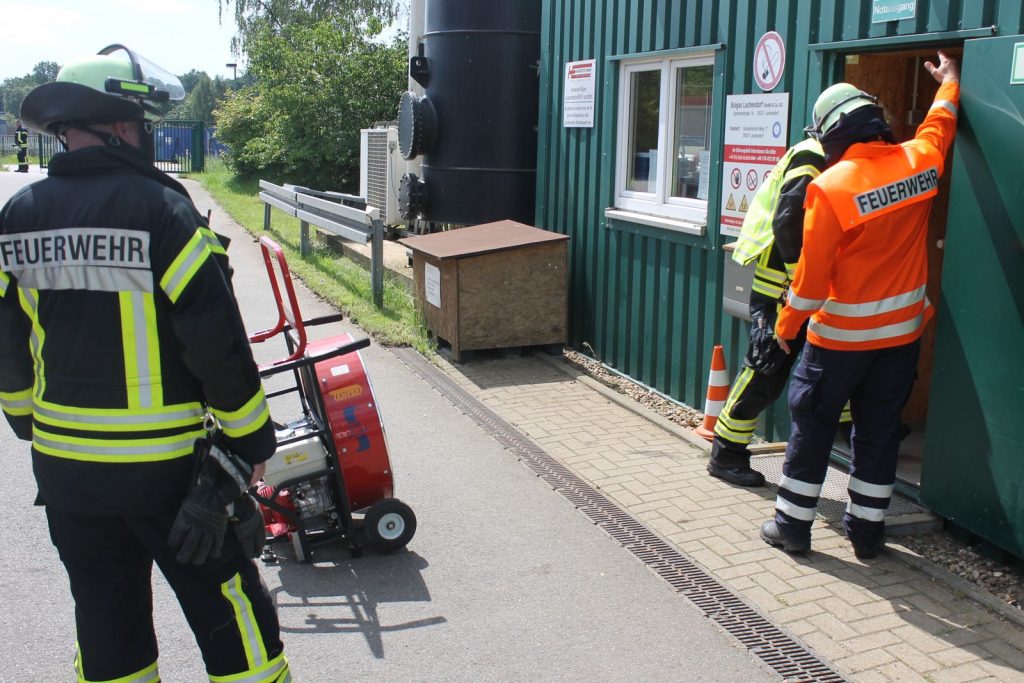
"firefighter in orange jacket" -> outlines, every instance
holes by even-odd
[[[928,114],[912,140],[897,145],[876,99],[843,82],[824,91],[814,106],[814,125],[820,134],[828,168],[808,187],[802,252],[785,307],[777,318],[776,333],[781,345],[795,338],[802,324],[810,317],[806,344],[790,383],[789,400],[793,423],[773,518],[760,527],[762,540],[790,552],[804,552],[810,549],[811,530],[840,411],[849,398],[853,416],[852,457],[848,489],[850,499],[843,522],[857,558],[874,558],[884,547],[884,518],[894,486],[901,424],[900,413],[910,394],[916,372],[922,329],[935,312],[925,295],[927,279],[926,241],[929,215],[947,153],[955,134],[959,96],[957,63],[939,51],[939,66],[927,62],[924,67],[941,84]]]

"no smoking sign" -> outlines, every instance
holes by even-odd
[[[769,31],[760,38],[754,52],[754,80],[763,91],[771,91],[778,85],[782,78],[785,66],[785,44],[780,34],[774,31]]]

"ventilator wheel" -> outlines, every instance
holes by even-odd
[[[389,553],[402,548],[410,541],[416,531],[417,521],[415,515],[409,506],[397,499],[390,498],[381,500],[370,507],[365,516],[363,524],[363,528],[370,546],[379,553]]]

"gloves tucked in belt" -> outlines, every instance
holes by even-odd
[[[220,557],[223,544],[233,506],[241,510],[243,504],[251,500],[246,494],[252,468],[238,457],[219,448],[209,439],[197,439],[195,456],[197,460],[196,472],[190,489],[184,500],[173,525],[168,540],[169,545],[177,551],[176,561],[183,564],[201,565],[211,558]]]
[[[773,326],[763,313],[759,311],[752,313],[752,323],[750,352],[754,370],[766,376],[774,374],[785,361],[787,355],[780,347],[774,334]]]
[[[256,500],[249,495],[245,495],[234,502],[230,518],[231,528],[238,540],[245,555],[250,558],[259,557],[266,543],[266,532],[263,515]]]

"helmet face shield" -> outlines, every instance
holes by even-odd
[[[168,101],[184,99],[185,92],[179,79],[123,45],[113,44],[93,55],[68,62],[59,72],[55,82],[40,85],[28,94],[22,104],[21,116],[31,128],[43,132],[53,132],[72,124],[98,124],[123,121],[155,122],[161,120]]]
[[[159,120],[159,104],[165,103],[169,100],[182,100],[185,96],[185,91],[179,79],[139,54],[120,44],[113,44],[100,51],[99,55],[124,59],[132,75],[132,79],[119,79],[112,75],[104,81],[104,92],[118,95],[137,98],[146,110],[146,120]]]
[[[151,86],[158,92],[167,92],[166,99],[178,101],[184,99],[185,91],[179,79],[175,76],[137,53],[119,45],[112,46],[124,51],[132,62],[136,70],[136,79]],[[116,54],[117,50],[110,52],[101,51],[101,54]]]

